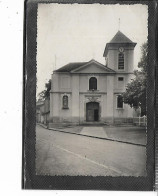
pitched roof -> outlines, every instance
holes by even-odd
[[[69,72],[77,68],[78,68],[87,63],[88,62],[75,62],[67,64],[66,65],[56,70],[55,72]]]
[[[116,45],[116,44],[119,45],[125,45],[123,46],[127,45],[130,45],[134,47],[135,47],[136,43],[131,41],[128,37],[123,34],[122,32],[118,31],[116,34],[109,43],[106,44],[105,49],[103,55],[105,58],[107,55],[109,46]]]
[[[87,66],[91,63],[92,63],[92,62],[97,64],[103,67],[105,67],[103,68],[107,70],[106,71],[111,73],[111,72],[115,73],[115,71],[98,62],[93,59],[88,62],[78,62],[70,63],[56,70],[55,72],[69,72],[77,70],[82,67]]]
[[[114,36],[110,42],[111,43],[133,43],[129,38],[122,33],[123,32],[118,31],[115,36]]]
[[[83,65],[77,68],[72,70],[72,72],[75,72],[83,68],[84,68],[92,63],[94,63],[99,66],[101,67],[107,72],[112,73],[110,72],[115,73],[115,71],[108,67],[100,63],[93,59]]]

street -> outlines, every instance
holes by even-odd
[[[86,137],[84,136],[65,133],[49,130],[37,125],[36,130],[36,175],[63,175],[76,176],[80,175],[85,176],[145,176],[146,172],[145,170],[146,166],[146,147],[142,146],[135,145],[95,138]]]

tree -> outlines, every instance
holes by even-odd
[[[143,44],[142,44],[141,48],[141,52],[142,54],[140,62],[138,64],[138,68],[142,69],[141,70],[141,73],[146,75],[144,76],[147,77],[147,70],[148,56],[148,46],[147,42]]]
[[[141,59],[139,63],[138,64],[138,68],[140,68],[140,70],[135,70],[134,73],[135,77],[131,82],[127,84],[125,93],[123,93],[123,97],[124,103],[126,103],[130,105],[132,107],[136,108],[141,107],[141,116],[146,115],[146,92],[147,84],[146,86],[147,76],[147,61],[148,47],[147,43],[144,43],[141,47]]]
[[[51,82],[51,78],[45,85],[45,87],[46,89],[42,91],[38,94],[39,98],[39,99],[43,100],[47,98],[50,98]]]

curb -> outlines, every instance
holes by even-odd
[[[39,125],[43,127],[44,128],[48,129],[48,126],[47,126],[43,124],[37,123],[37,125]]]
[[[130,142],[123,141],[109,138],[105,138],[94,136],[81,134],[72,132],[68,132],[53,128],[47,128],[50,130],[56,131],[64,133],[72,134],[77,135],[88,137],[100,139],[104,140],[113,141],[117,142],[122,143],[133,145],[145,147],[147,146],[143,144],[138,144]]]

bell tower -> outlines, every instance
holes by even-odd
[[[108,67],[112,69],[117,72],[122,73],[133,73],[134,55],[134,49],[136,45],[136,43],[132,42],[129,38],[125,36],[122,32],[118,31],[111,41],[110,42],[106,44],[103,56],[105,57],[106,65]]]

